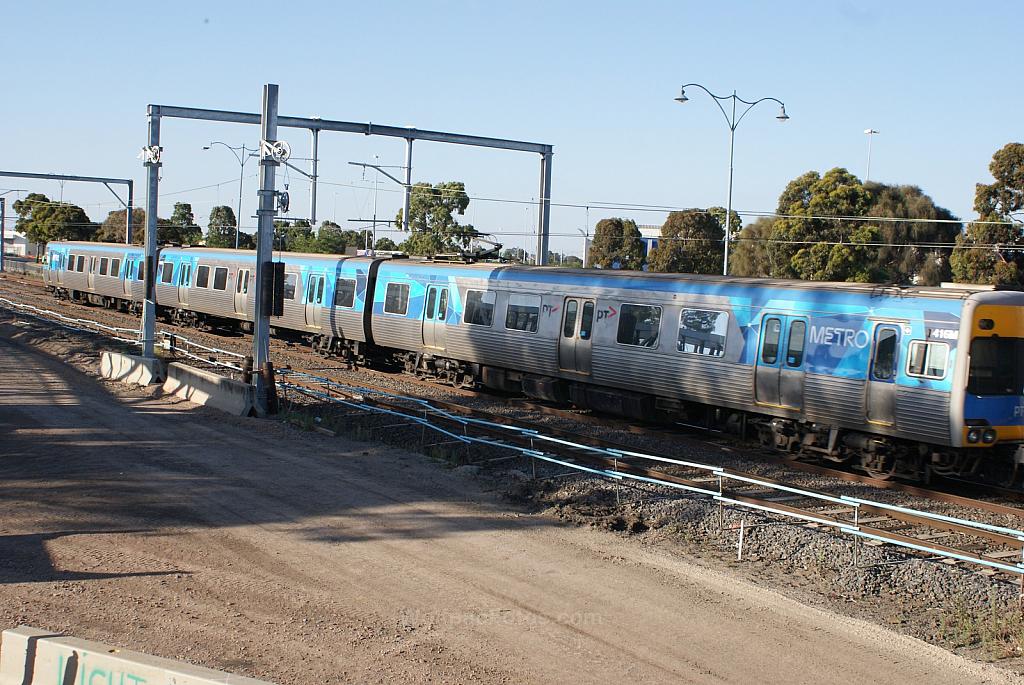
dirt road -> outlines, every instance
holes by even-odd
[[[0,628],[25,623],[284,683],[385,682],[642,682],[929,683],[1008,682],[1011,676],[868,624],[809,608],[769,591],[607,532],[565,527],[546,517],[523,514],[468,477],[413,454],[301,432],[275,422],[230,418],[208,410],[106,385],[26,343],[20,328],[0,324]],[[58,339],[43,345],[52,354],[67,353]]]

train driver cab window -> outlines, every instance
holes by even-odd
[[[172,283],[173,277],[173,263],[169,262],[163,262],[160,267],[160,282],[166,284]]]
[[[662,307],[632,304],[622,304],[619,314],[619,319],[616,342],[622,344],[653,348],[657,347]]]
[[[225,291],[227,286],[227,279],[228,269],[225,267],[215,267],[213,285],[214,290]]]
[[[120,259],[115,258],[111,259],[109,271],[109,275],[116,278],[120,276]]]
[[[909,356],[907,370],[907,375],[917,377],[939,379],[945,377],[949,353],[949,347],[948,343],[917,341],[912,341],[909,346]]]
[[[196,288],[208,288],[209,284],[209,277],[210,267],[206,265],[200,265],[197,267],[196,278]]]
[[[383,311],[390,314],[405,315],[408,309],[409,288],[408,284],[391,282],[387,284]]]
[[[714,357],[723,357],[725,350],[726,337],[728,329],[729,313],[711,310],[695,309],[683,309],[680,315],[679,328],[677,342],[677,350],[682,352]]]
[[[336,287],[334,297],[334,306],[340,307],[350,308],[354,306],[356,287],[356,283],[355,279],[341,278],[336,279]]]
[[[298,273],[286,273],[285,275],[283,289],[283,297],[287,300],[294,300],[295,298],[298,278]]]
[[[506,329],[528,332],[537,332],[541,302],[541,297],[537,295],[510,294],[507,309],[505,324]]]
[[[493,321],[493,312],[496,299],[496,293],[492,291],[467,290],[464,317],[464,322],[468,324],[483,326],[491,326]]]
[[[77,255],[77,272],[85,272],[85,255]]]
[[[894,327],[878,327],[875,338],[875,353],[871,371],[872,380],[892,380],[896,373],[898,335]]]

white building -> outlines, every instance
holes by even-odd
[[[4,236],[3,245],[3,254],[24,257],[36,257],[36,244],[30,243],[24,235],[16,232],[6,232]]]

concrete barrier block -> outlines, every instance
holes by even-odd
[[[125,383],[143,386],[161,382],[165,379],[166,375],[165,365],[163,361],[155,358],[151,359],[133,355],[104,351],[101,355],[100,373],[103,378],[121,381]]]
[[[0,685],[60,684],[65,685],[204,685],[273,685],[268,682],[240,676],[117,648],[105,644],[68,637],[25,626],[3,631],[0,646]]]
[[[254,403],[253,389],[251,385],[210,372],[172,361],[167,367],[167,378],[162,388],[165,392],[198,404],[207,405],[238,416],[247,416],[252,412]]]

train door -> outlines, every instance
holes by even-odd
[[[120,277],[122,288],[122,293],[126,299],[131,299],[132,295],[133,266],[135,262],[127,256],[122,262]]]
[[[63,285],[63,273],[67,256],[66,254],[55,253],[51,255],[51,273],[57,285]]]
[[[804,363],[807,335],[807,323],[805,319],[769,313],[762,318],[760,341],[755,369],[755,400],[761,404],[802,410],[805,367]]]
[[[589,375],[591,371],[592,338],[595,308],[595,301],[590,299],[574,298],[566,298],[564,302],[562,327],[559,342],[559,365],[561,369]]]
[[[244,316],[246,313],[247,297],[249,286],[250,269],[239,269],[237,273],[236,286],[236,290],[234,296],[234,305],[235,313]]]
[[[87,276],[87,284],[89,290],[93,290],[95,286],[95,276],[98,265],[98,259],[96,256],[89,258],[89,264]]]
[[[893,425],[895,421],[896,393],[896,380],[900,343],[900,326],[895,324],[879,324],[875,327],[865,400],[866,417],[869,422],[886,425]]]
[[[178,295],[178,302],[182,305],[188,305],[188,293],[191,281],[191,263],[182,263],[179,274]]]
[[[448,287],[429,285],[427,291],[424,308],[422,330],[423,346],[444,349],[446,345],[446,320],[448,308]]]
[[[307,284],[305,302],[305,322],[308,327],[319,327],[319,310],[322,306],[325,284],[325,276],[318,274],[309,274]]]

